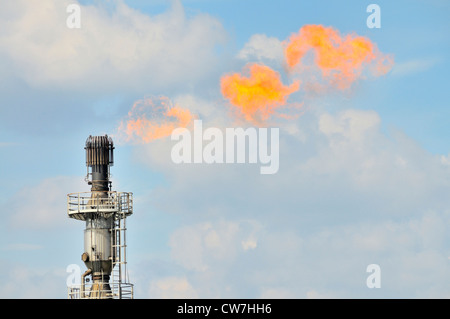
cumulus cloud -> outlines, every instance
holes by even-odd
[[[310,113],[296,122],[303,136],[299,139],[285,131],[280,134],[280,168],[277,174],[269,177],[259,176],[257,168],[249,164],[244,165],[218,164],[207,165],[175,164],[171,161],[170,152],[174,142],[168,139],[140,148],[136,152],[136,156],[145,164],[158,169],[171,181],[170,192],[164,187],[154,189],[155,203],[174,212],[187,210],[196,217],[201,211],[208,211],[208,202],[204,200],[206,195],[217,202],[214,209],[233,215],[233,211],[226,210],[229,205],[224,198],[232,197],[234,204],[250,208],[246,213],[252,213],[259,209],[267,210],[277,207],[276,202],[288,211],[297,211],[299,207],[308,207],[325,195],[328,202],[343,205],[349,200],[359,206],[368,200],[370,204],[368,210],[374,210],[374,203],[376,207],[385,206],[380,212],[405,214],[430,205],[441,209],[446,201],[441,192],[449,185],[445,177],[449,172],[449,167],[443,163],[441,157],[429,154],[410,138],[400,132],[393,130],[387,135],[382,130],[380,116],[373,110],[368,111],[348,109],[334,114],[324,112]],[[305,194],[304,200],[299,201],[297,193]],[[348,212],[357,210],[356,205]],[[268,192],[269,196],[259,196]],[[312,206],[312,210],[320,209]]]
[[[67,194],[76,191],[87,191],[87,185],[84,181],[83,177],[58,176],[44,179],[35,185],[24,187],[7,200],[4,209],[8,209],[10,216],[9,222],[12,227],[23,229],[52,229],[57,226],[67,225],[67,207],[66,198]]]
[[[358,141],[364,139],[365,132],[378,128],[381,119],[375,111],[351,110],[346,110],[335,116],[328,113],[326,113],[320,116],[319,121],[319,130],[330,138],[335,135],[339,135],[351,141]]]
[[[158,15],[150,16],[129,7],[122,1],[115,2],[114,8],[110,10],[103,6],[80,5],[81,29],[71,29],[66,26],[66,21],[69,15],[66,11],[68,5],[75,1],[48,1],[44,3],[32,2],[24,0],[12,2],[1,0],[0,54],[3,59],[2,67],[9,71],[4,76],[13,74],[33,86],[44,88],[59,87],[74,89],[92,90],[107,89],[135,90],[144,88],[161,89],[198,80],[208,74],[217,60],[217,56],[214,50],[217,45],[223,43],[226,34],[218,20],[206,14],[187,17],[181,2],[175,1],[171,9]]]
[[[309,299],[328,299],[333,298],[333,296],[325,293],[320,293],[315,290],[311,290],[306,293],[306,298]]]
[[[257,244],[256,232],[258,229],[257,224],[247,221],[230,221],[220,220],[212,222],[204,222],[179,228],[171,235],[170,242],[172,258],[187,269],[203,272],[212,270],[216,267],[220,267],[233,261],[239,254],[251,249],[255,249]]]
[[[269,37],[264,34],[254,34],[239,52],[236,56],[240,59],[255,61],[272,60],[279,62],[283,62],[284,56],[282,42],[278,38],[274,37]]]
[[[51,298],[63,298],[64,294],[60,294],[67,291],[66,284],[66,279],[67,273],[65,273],[64,269],[50,266],[42,267],[30,267],[29,264],[22,264],[14,263],[9,260],[0,260],[4,266],[0,274],[0,278],[2,281],[2,285],[0,285],[0,298],[24,298],[28,299]]]
[[[450,189],[448,178],[450,171],[445,156],[436,156],[425,151],[409,137],[395,130],[387,134],[383,132],[379,114],[372,110],[345,109],[334,113],[319,111],[313,112],[295,122],[304,133],[304,138],[299,139],[284,131],[280,136],[280,171],[272,176],[261,176],[249,166],[177,165],[160,160],[158,168],[168,177],[170,188],[162,187],[153,190],[153,202],[161,210],[175,214],[184,220],[184,226],[174,231],[170,239],[172,261],[187,270],[189,282],[195,287],[199,297],[206,296],[213,290],[218,296],[239,295],[239,287],[244,287],[251,296],[318,298],[373,296],[366,285],[366,266],[372,263],[379,263],[383,271],[383,289],[377,296],[436,296],[448,294],[440,278],[445,278],[449,252],[445,227],[449,223],[448,200],[444,193]],[[170,153],[170,141],[161,142],[160,147],[151,151],[153,159],[163,152]],[[244,230],[243,218],[252,219],[252,226]],[[335,290],[329,287],[341,287]]]
[[[184,277],[166,277],[161,279],[156,280],[150,284],[149,293],[150,298],[171,299],[188,299],[199,298],[195,290],[191,285],[188,280]]]
[[[319,108],[291,122],[298,130],[282,130],[280,136],[280,171],[272,176],[262,176],[249,165],[175,165],[170,159],[171,140],[166,138],[137,149],[135,155],[145,164],[160,171],[167,177],[168,185],[155,188],[152,192],[152,204],[160,210],[179,217],[184,225],[172,231],[169,242],[171,260],[185,276],[178,277],[180,286],[197,297],[234,297],[245,296],[279,298],[399,297],[427,297],[448,295],[448,289],[442,284],[448,276],[447,267],[450,250],[445,225],[449,225],[448,197],[450,169],[447,156],[430,154],[412,139],[395,129],[384,133],[380,115],[374,110],[343,109],[335,112],[324,111]],[[373,263],[379,264],[382,270],[382,290],[370,290],[366,285],[366,266]],[[211,109],[205,104],[196,108],[207,113]],[[196,98],[184,96],[184,100],[194,102]],[[155,295],[158,285],[154,281],[152,290]],[[303,138],[298,138],[296,132],[301,131]]]
[[[263,290],[260,297],[264,299],[287,299],[298,298],[298,295],[297,297],[288,290],[283,288],[266,288],[268,289],[263,289]]]

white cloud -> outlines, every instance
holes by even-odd
[[[172,299],[189,299],[198,298],[196,291],[185,277],[165,277],[151,282],[149,290],[149,298]]]
[[[249,238],[245,240],[244,240],[241,242],[242,246],[243,249],[246,250],[253,249],[257,248],[257,240],[253,238]]]
[[[233,231],[234,236],[226,236],[227,227],[238,222],[202,223],[182,227],[173,234],[171,241],[173,259],[183,266],[185,276],[156,279],[151,282],[150,297],[172,298],[232,297],[285,298],[370,298],[374,296],[415,298],[419,297],[446,297],[449,293],[445,283],[448,279],[448,234],[444,231],[450,220],[449,212],[439,213],[429,212],[417,217],[403,221],[355,222],[342,225],[322,227],[311,233],[298,232],[286,225],[284,230],[278,231],[266,225],[263,232],[258,232],[258,245],[255,250],[246,251],[236,245],[245,234]],[[366,286],[367,273],[365,268],[372,263],[380,264],[382,274],[382,288],[375,292]]]
[[[229,111],[223,103],[204,98],[191,94],[176,95],[173,100],[175,104],[179,105],[180,107],[189,109],[197,118],[202,120],[208,127],[217,127],[221,128],[228,127],[232,124],[233,121],[227,112]]]
[[[394,66],[392,71],[392,75],[397,76],[405,76],[413,74],[427,71],[441,62],[441,59],[435,58],[423,58],[421,59],[413,59],[402,62],[400,61],[396,62]]]
[[[446,156],[445,155],[441,155],[441,163],[445,165],[450,165],[450,154]]]
[[[288,299],[297,298],[294,293],[293,295],[289,290],[282,288],[264,288],[262,292],[260,297],[263,299]]]
[[[363,139],[366,132],[375,129],[377,129],[381,119],[375,111],[371,111],[355,110],[351,109],[340,112],[337,116],[333,116],[328,113],[321,115],[319,119],[319,130],[326,135],[331,138],[336,134],[340,135],[352,141],[358,141]]]
[[[170,10],[155,16],[149,16],[131,8],[121,1],[117,1],[114,9],[109,12],[104,6],[81,6],[81,29],[69,29],[66,25],[67,16],[66,7],[74,1],[60,1],[52,0],[41,2],[21,0],[13,2],[2,0],[0,4],[2,8],[0,35],[0,54],[3,58],[3,66],[11,73],[2,73],[6,76],[14,75],[34,86],[47,88],[58,87],[88,91],[105,89],[109,90],[162,89],[181,84],[185,87],[207,75],[218,60],[214,48],[225,40],[225,33],[219,21],[206,14],[199,14],[193,17],[187,17],[180,2],[176,0]]]
[[[268,60],[274,60],[279,62],[283,61],[284,57],[282,44],[280,40],[274,37],[269,37],[264,34],[253,34],[242,50],[238,53],[237,57],[241,59],[248,60],[253,60],[255,59],[259,61]]]
[[[74,192],[78,192],[89,191],[83,177],[58,176],[49,178],[42,180],[38,185],[24,187],[11,197],[6,203],[3,209],[7,208],[10,213],[9,217],[9,221],[12,227],[19,229],[49,229],[66,224],[68,219],[67,212],[67,194]]]
[[[247,250],[256,248],[256,229],[255,224],[243,221],[239,222],[235,221],[232,222],[222,220],[212,223],[208,222],[204,222],[179,228],[171,236],[170,243],[172,258],[177,262],[187,269],[202,272],[209,271],[217,267],[223,267],[223,265],[231,263],[241,253]],[[248,232],[251,232],[251,237],[249,238]]]
[[[43,268],[30,266],[30,264],[23,264],[13,263],[9,260],[0,260],[4,266],[0,274],[0,278],[2,282],[0,286],[0,298],[23,298],[27,299],[52,298],[63,298],[66,296],[65,292],[67,292],[66,281],[67,274],[63,268],[57,268],[50,266]]]
[[[370,297],[375,293],[366,287],[366,266],[371,263],[379,263],[383,271],[383,288],[374,294],[378,296],[444,296],[448,293],[440,278],[446,278],[447,257],[450,250],[445,228],[450,222],[448,212],[449,167],[442,157],[429,154],[411,139],[400,132],[391,131],[389,137],[381,132],[381,119],[375,111],[345,110],[334,115],[323,111],[300,118],[297,124],[301,128],[305,138],[298,139],[284,133],[280,137],[280,171],[272,176],[261,176],[251,166],[187,165],[176,167],[161,160],[159,168],[168,178],[171,188],[160,188],[153,191],[154,201],[160,210],[176,214],[185,220],[196,220],[172,233],[170,243],[172,260],[192,274],[187,277],[201,298],[212,291],[219,296],[239,296],[240,289],[253,296],[294,296],[298,298]],[[243,218],[252,220],[253,226],[243,231]],[[151,153],[153,157],[163,156],[157,147]],[[316,125],[302,125],[305,120],[312,121]],[[428,261],[420,261],[425,255]]]

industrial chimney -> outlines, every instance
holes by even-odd
[[[114,299],[133,298],[133,285],[128,282],[126,266],[126,217],[132,214],[132,193],[112,191],[112,187],[110,179],[110,168],[113,164],[113,154],[114,146],[111,137],[106,136],[89,136],[85,143],[87,172],[86,181],[91,187],[91,192],[67,194],[68,208],[68,216],[75,219],[85,221],[86,225],[84,232],[84,250],[80,256],[87,268],[86,272],[81,276],[81,285],[69,287],[69,299],[83,299],[87,298]]]

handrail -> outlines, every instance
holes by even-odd
[[[131,215],[133,210],[132,192],[125,192],[110,191],[106,192],[87,192],[71,193],[67,195],[67,210],[69,217],[80,219],[85,219],[84,214],[91,213],[101,213],[106,214],[119,213],[119,217]]]
[[[134,290],[133,292],[134,285],[130,283],[109,282],[108,284],[111,289],[109,290],[97,290],[98,286],[96,286],[96,289],[92,291],[95,296],[90,296],[91,288],[97,284],[95,283],[85,283],[84,290],[82,285],[73,285],[68,287],[68,299],[98,299],[101,295],[103,298],[120,299],[133,299]]]

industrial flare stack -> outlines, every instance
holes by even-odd
[[[132,214],[133,208],[132,193],[111,191],[110,168],[113,164],[113,154],[114,146],[111,137],[106,136],[89,136],[85,144],[87,173],[86,180],[91,187],[91,192],[73,193],[67,195],[68,207],[68,217],[75,219],[85,221],[86,225],[84,232],[84,250],[80,257],[88,269],[81,276],[81,285],[69,287],[69,299],[83,299],[87,298],[110,299],[116,299],[133,298],[133,285],[128,282],[128,276],[126,266],[126,217]]]

